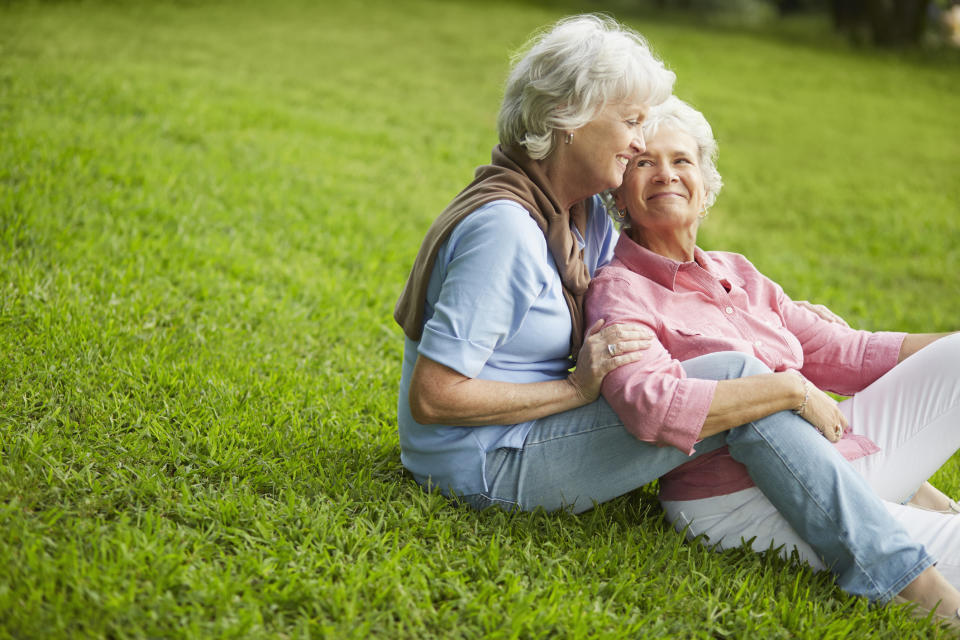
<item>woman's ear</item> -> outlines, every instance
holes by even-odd
[[[612,191],[611,194],[614,204],[618,210],[623,211],[625,210],[625,206],[622,198],[619,188]]]
[[[710,191],[705,185],[701,185],[701,205],[704,211],[708,210],[709,206],[706,204],[710,196]]]

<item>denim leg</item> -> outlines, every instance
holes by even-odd
[[[933,562],[920,544],[912,542],[904,529],[890,516],[879,499],[834,447],[803,419],[786,410],[698,442],[695,456],[729,443],[731,455],[746,466],[753,481],[833,571],[842,589],[881,603],[896,594]],[[641,442],[628,433],[607,403],[601,399],[587,406],[536,421],[522,449],[501,448],[487,453],[485,474],[490,491],[462,498],[476,508],[491,505],[528,510],[568,508],[577,513],[646,484],[692,458],[676,449]],[[759,360],[742,353],[725,352],[695,358],[682,364],[690,377],[728,379],[770,372]]]
[[[884,603],[934,563],[921,544],[913,541],[904,527],[893,518],[862,476],[807,422],[789,411],[783,411],[728,431],[727,440],[732,457],[745,465],[752,479],[796,531],[821,557],[837,578],[839,586],[849,593]],[[742,368],[726,377],[733,378],[770,372],[766,366],[750,356],[744,356]],[[683,366],[692,377],[705,377],[698,361],[690,361]]]
[[[726,442],[725,432],[697,442],[693,456],[674,448],[640,441],[625,429],[621,420],[605,400],[601,398],[589,405],[536,420],[521,449],[501,448],[486,453],[484,474],[489,488],[485,493],[461,496],[461,500],[477,508],[495,505],[503,508],[529,510],[540,508],[549,511],[563,508],[578,513],[645,485],[695,457],[723,446]],[[698,364],[699,377],[720,379],[738,376],[743,367],[743,354],[721,353],[703,356],[690,361]]]
[[[529,510],[540,508],[549,511],[565,509],[578,513],[647,484],[696,456],[725,445],[724,434],[719,434],[697,443],[694,456],[690,456],[673,447],[659,446],[638,440],[624,428],[620,419],[604,399],[600,398],[589,405],[538,420],[529,433],[522,449],[500,448],[487,453],[484,468],[489,490],[482,494],[461,496],[461,500],[477,508],[495,505],[502,508]]]

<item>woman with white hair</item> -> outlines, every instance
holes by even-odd
[[[825,320],[793,302],[779,285],[762,275],[740,254],[701,250],[696,243],[699,226],[722,184],[715,165],[716,143],[704,115],[674,96],[651,109],[644,123],[645,150],[633,158],[611,201],[624,226],[610,264],[598,271],[585,298],[587,320],[645,325],[656,337],[640,357],[606,375],[601,390],[629,431],[639,440],[691,453],[697,442],[718,431],[781,414],[783,429],[804,428],[827,437],[805,449],[784,450],[789,466],[815,454],[835,460],[837,469],[852,470],[863,480],[846,498],[859,502],[866,517],[839,525],[845,545],[856,546],[870,540],[885,545],[920,544],[939,563],[936,569],[927,560],[919,572],[904,574],[896,589],[870,599],[884,601],[897,593],[960,627],[960,521],[949,500],[925,482],[960,446],[960,335],[857,331]],[[808,530],[809,511],[773,505],[739,448],[719,448],[683,464],[660,479],[660,498],[670,521],[692,538],[702,534],[721,548],[735,547],[747,539],[758,552],[782,545],[784,555],[795,549],[816,569],[833,569],[843,588],[850,561],[842,547],[815,542],[820,534]],[[735,380],[701,380],[686,364],[705,354],[733,351],[749,354],[759,360]],[[921,489],[927,509],[904,505]],[[829,496],[813,496],[807,507],[816,511]],[[853,397],[839,403],[821,389]]]
[[[675,77],[651,53],[642,37],[605,17],[581,16],[564,20],[536,38],[509,74],[499,120],[499,141],[490,161],[431,225],[394,313],[406,336],[398,405],[398,422],[402,462],[418,482],[476,507],[582,511],[642,486],[687,461],[691,451],[658,446],[635,438],[599,393],[605,374],[640,360],[654,333],[631,323],[584,322],[582,300],[593,273],[610,260],[618,236],[598,194],[621,185],[628,162],[645,148],[641,126],[648,110],[669,97]],[[887,517],[882,508],[856,499],[869,490],[855,472],[838,464],[830,449],[817,448],[822,438],[787,411],[742,426],[727,425],[693,447],[695,456],[728,445],[779,509],[802,514],[808,526],[801,532],[815,548],[838,548],[844,562],[843,585],[851,592],[879,599],[897,593],[931,562],[921,546],[901,536],[881,545],[874,540],[849,540],[842,532],[852,522]],[[710,355],[685,363],[692,375],[715,379],[737,378],[757,361],[750,355],[731,353]]]

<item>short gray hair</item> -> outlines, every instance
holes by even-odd
[[[534,36],[517,57],[507,80],[498,120],[498,131],[501,144],[523,146],[531,158],[537,160],[547,157],[553,149],[555,131],[575,129],[587,124],[604,105],[636,97],[651,105],[659,104],[670,95],[676,75],[652,54],[645,39],[638,33],[603,15],[587,14],[562,19],[546,31]]]
[[[650,109],[643,123],[644,138],[653,137],[660,126],[665,126],[682,132],[693,138],[697,146],[699,165],[705,189],[705,207],[708,208],[713,205],[722,186],[722,179],[716,165],[718,146],[709,123],[701,112],[677,97],[673,96]]]

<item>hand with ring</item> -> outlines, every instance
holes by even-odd
[[[849,425],[847,419],[841,412],[836,401],[826,393],[811,384],[808,402],[800,415],[823,434],[830,442],[836,442],[841,439],[845,430]]]
[[[601,383],[606,374],[615,368],[640,359],[653,340],[654,334],[649,328],[639,324],[618,324],[606,326],[604,320],[598,320],[589,330],[579,353],[576,368],[567,379],[575,388],[579,396],[586,402],[591,402],[599,396]]]

